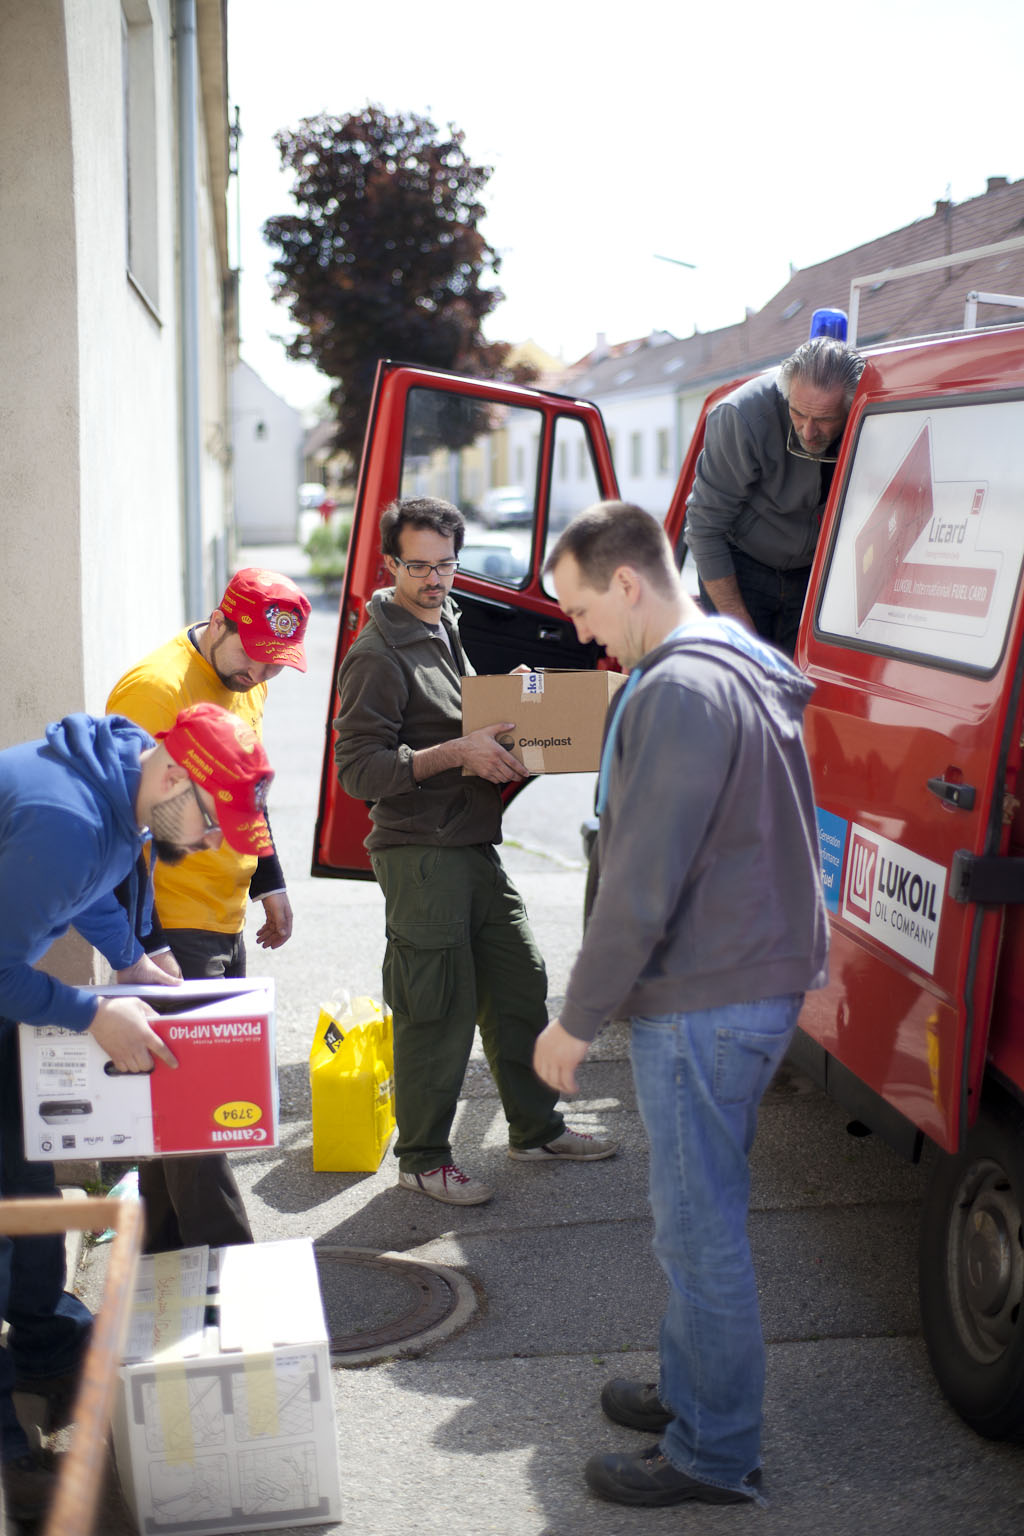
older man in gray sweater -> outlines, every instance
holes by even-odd
[[[705,607],[731,617],[793,655],[812,563],[841,438],[864,363],[860,355],[833,338],[820,337],[807,342],[777,368],[746,382],[719,402],[710,413],[687,507],[685,538],[696,562]]]

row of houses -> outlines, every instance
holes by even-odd
[[[796,271],[766,305],[736,325],[679,339],[664,332],[610,346],[602,336],[588,356],[544,379],[551,388],[595,401],[601,408],[612,445],[621,494],[663,516],[706,395],[721,383],[773,367],[807,339],[811,316],[817,308],[849,307],[852,283],[867,276],[873,280],[859,292],[858,342],[865,345],[962,328],[967,295],[976,291],[1005,296],[1024,296],[1024,181],[993,176],[982,195],[961,203],[937,202],[931,215],[816,265]],[[1021,310],[1004,303],[990,303],[979,309],[978,324],[998,324],[1023,315]],[[995,246],[995,251],[940,268],[926,265],[960,252],[969,253]],[[919,269],[904,277],[889,275],[908,266]]]
[[[589,355],[566,367],[529,340],[513,347],[513,359],[533,363],[542,387],[598,403],[604,417],[622,496],[664,516],[705,398],[717,385],[775,366],[806,339],[815,309],[851,307],[851,285],[856,285],[857,340],[864,345],[961,328],[968,294],[978,291],[998,297],[1024,295],[1024,182],[993,176],[982,195],[959,204],[940,200],[930,215],[816,265],[791,272],[789,280],[767,304],[735,325],[681,339],[665,331],[610,345],[602,334]],[[506,486],[530,497],[536,464],[536,427],[528,411],[511,411],[491,443],[452,455],[440,452],[420,470],[421,490],[456,497],[471,514],[496,487]],[[551,514],[556,525],[586,502],[595,489],[594,469],[582,434],[566,433],[555,454]],[[344,467],[333,453],[333,422],[322,419],[306,433],[302,478],[336,485]],[[258,494],[267,506],[261,527],[273,522],[266,476],[253,476],[254,494],[242,520],[255,526]],[[982,305],[977,324],[999,324],[1022,314],[1005,301]],[[953,253],[964,253],[964,261],[939,266]]]

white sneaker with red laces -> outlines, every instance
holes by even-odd
[[[467,1176],[453,1162],[423,1173],[400,1171],[398,1181],[400,1187],[420,1192],[440,1202],[456,1205],[474,1205],[484,1203],[492,1198],[492,1190],[481,1182]]]

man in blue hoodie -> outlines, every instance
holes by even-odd
[[[171,1068],[176,1060],[148,1023],[154,1012],[137,997],[96,997],[89,989],[66,984],[33,966],[71,924],[106,957],[121,983],[169,982],[171,978],[147,958],[113,889],[133,876],[145,843],[159,859],[175,862],[199,848],[219,846],[222,836],[242,852],[259,852],[269,839],[262,808],[272,771],[252,730],[214,704],[201,704],[183,712],[158,741],[124,718],[71,715],[48,727],[45,738],[0,751],[0,1198],[54,1194],[53,1166],[24,1158],[16,1022],[90,1032],[120,1071],[149,1071],[155,1056]],[[51,1429],[65,1416],[91,1323],[90,1313],[65,1290],[64,1244],[62,1237],[0,1238],[0,1314],[9,1324],[8,1347],[0,1351],[0,1471],[9,1518],[32,1521],[44,1512],[53,1488],[54,1474],[33,1452],[14,1411],[13,1385],[51,1400]],[[146,893],[135,891],[135,906],[146,907]]]
[[[635,506],[605,502],[580,514],[560,536],[547,562],[560,603],[584,643],[596,639],[630,674],[607,725],[598,785],[599,889],[561,1013],[538,1038],[534,1060],[539,1077],[564,1094],[576,1091],[576,1071],[602,1022],[629,1016],[636,1096],[650,1144],[650,1193],[657,1255],[670,1285],[660,1338],[660,1379],[656,1385],[613,1379],[602,1392],[602,1407],[613,1420],[660,1436],[640,1454],[594,1456],[584,1470],[591,1490],[610,1501],[637,1506],[761,1501],[760,1442],[765,1357],[747,1229],[750,1154],[760,1100],[788,1046],[806,990],[826,983],[827,926],[820,880],[813,794],[800,723],[812,686],[782,655],[730,618],[704,618],[681,586],[661,524]]]

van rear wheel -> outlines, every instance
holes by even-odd
[[[932,1367],[946,1397],[961,1417],[979,1433],[992,1439],[1024,1439],[1024,1112],[1008,1098],[987,1098],[961,1155],[940,1157],[929,1182],[922,1212],[919,1282],[922,1325]]]

